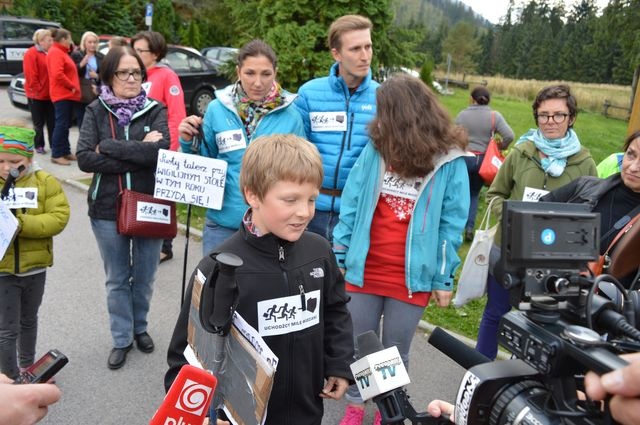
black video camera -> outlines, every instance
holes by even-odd
[[[455,415],[457,424],[603,424],[614,423],[608,414],[607,405],[580,399],[577,392],[583,389],[583,375],[590,370],[603,374],[626,365],[618,354],[640,351],[640,332],[635,327],[634,306],[627,292],[613,276],[605,275],[594,277],[588,274],[587,263],[599,257],[600,214],[590,212],[586,205],[557,203],[505,201],[503,205],[501,258],[494,275],[510,293],[510,303],[517,309],[506,314],[501,320],[498,338],[500,344],[511,352],[516,359],[481,364],[470,368],[463,379],[457,396]],[[595,293],[600,285],[613,285],[624,300],[622,309],[617,301]]]

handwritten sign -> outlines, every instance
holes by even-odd
[[[221,160],[167,150],[160,150],[158,156],[154,197],[186,204],[190,204],[218,210],[222,208],[222,204],[226,179],[227,163]]]
[[[4,202],[0,200],[0,259],[4,257],[7,249],[10,245],[18,228],[18,221]]]

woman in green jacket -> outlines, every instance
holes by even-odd
[[[520,138],[505,160],[487,193],[487,201],[496,198],[492,205],[492,213],[499,219],[502,213],[503,201],[508,199],[537,202],[539,198],[550,191],[560,187],[579,177],[587,175],[597,176],[596,165],[588,150],[582,146],[573,128],[577,115],[577,103],[568,86],[564,85],[545,87],[537,95],[533,103],[533,114],[537,127],[530,130]],[[500,318],[510,310],[509,294],[496,280],[492,272],[500,254],[499,246],[501,235],[499,226],[490,257],[490,271],[487,283],[488,298],[480,325],[476,350],[493,360],[497,353],[497,335]]]

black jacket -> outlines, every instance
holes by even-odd
[[[623,183],[619,172],[605,179],[601,179],[593,176],[586,176],[580,177],[561,187],[541,197],[538,201],[545,202],[556,202],[579,203],[585,203],[590,205],[592,210],[596,206],[603,195]]]
[[[116,200],[119,189],[119,176],[122,176],[122,184],[126,187],[126,173],[129,172],[131,177],[131,189],[152,195],[155,183],[155,171],[159,149],[169,149],[170,139],[167,121],[166,106],[150,98],[144,108],[136,113],[126,128],[120,127],[117,123],[117,118],[99,98],[87,106],[83,120],[76,152],[79,167],[82,171],[94,173],[88,194],[89,216],[96,219],[116,220]],[[146,134],[154,129],[163,134],[163,139],[157,142],[141,142]],[[111,123],[116,136],[113,138]],[[99,146],[99,154],[95,151]]]
[[[267,425],[321,425],[323,413],[323,400],[319,397],[326,377],[331,376],[343,377],[353,382],[349,367],[354,355],[351,318],[346,306],[348,299],[345,290],[343,277],[337,266],[329,243],[319,235],[307,232],[295,243],[283,241],[271,234],[260,237],[253,236],[242,226],[235,234],[217,248],[215,252],[229,252],[237,255],[245,262],[237,269],[236,276],[240,294],[237,312],[255,329],[260,329],[258,315],[265,312],[257,305],[261,301],[269,300],[268,306],[281,305],[279,298],[295,296],[298,301],[304,293],[308,309],[313,308],[315,301],[319,312],[319,323],[294,332],[284,331],[277,335],[263,336],[266,343],[279,359],[273,388],[268,407]],[[165,377],[165,388],[169,388],[180,369],[186,362],[183,352],[187,344],[187,326],[195,270],[185,296],[185,303],[179,316],[168,351],[169,369]],[[215,261],[206,255],[196,268],[207,276]],[[319,299],[313,300],[312,292],[320,290]]]

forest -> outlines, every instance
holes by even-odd
[[[499,24],[493,25],[475,14],[466,6],[454,0],[249,0],[240,2],[236,0],[154,0],[153,29],[164,34],[168,41],[198,48],[219,45],[238,47],[252,38],[262,38],[274,47],[279,57],[279,80],[292,91],[311,78],[326,74],[332,60],[326,48],[326,31],[332,21],[343,14],[356,13],[368,16],[374,24],[374,69],[405,67],[432,69],[445,66],[450,55],[452,72],[501,76],[519,79],[559,80],[630,85],[640,69],[640,0],[611,0],[605,10],[599,11],[593,0],[582,0],[568,9],[562,1],[534,0],[516,3],[512,0]],[[76,42],[86,29],[101,34],[130,35],[147,28],[144,23],[145,0],[15,0],[12,7],[2,11],[12,15],[36,17],[56,21],[71,31]]]

